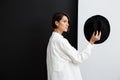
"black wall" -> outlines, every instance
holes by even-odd
[[[0,80],[47,80],[46,60],[46,47],[50,36],[52,31],[51,22],[52,15],[56,12],[60,11],[64,11],[68,13],[71,19],[71,27],[69,32],[64,34],[63,34],[70,42],[74,47],[77,47],[77,8],[78,4],[77,0],[2,0],[4,1],[0,1]]]

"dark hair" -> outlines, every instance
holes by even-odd
[[[57,28],[56,23],[55,25],[55,21],[60,21],[64,15],[65,16],[68,18],[68,23],[70,23],[70,19],[67,13],[63,12],[58,12],[54,14],[52,20],[52,26],[53,28]]]

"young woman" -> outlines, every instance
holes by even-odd
[[[83,51],[79,52],[73,47],[71,45],[68,41],[68,40],[63,37],[62,34],[63,32],[67,32],[69,27],[69,17],[66,13],[62,12],[57,12],[59,13],[55,13],[52,20],[52,25],[54,29],[54,30],[49,40],[49,42],[47,48],[47,66],[48,80],[82,80],[82,77],[81,76],[79,63],[81,63],[88,58],[88,57],[91,53],[91,49],[95,41],[101,40],[100,39],[101,35],[101,31],[99,34],[97,30],[96,36],[94,32],[93,34],[94,35],[92,35],[89,43],[85,49]]]

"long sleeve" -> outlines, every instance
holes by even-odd
[[[62,52],[70,58],[73,63],[81,63],[88,58],[88,57],[91,53],[92,45],[89,43],[85,49],[80,52],[70,45],[70,44],[67,39],[64,38],[63,40],[59,40],[59,42],[57,42],[59,47]]]
[[[81,74],[80,71],[80,67],[78,63],[82,63],[83,61],[87,59],[91,52],[92,45],[90,44],[88,44],[86,48],[82,51],[81,52],[77,51],[74,47],[71,46],[67,39],[66,39],[61,35],[56,32],[53,32],[50,38],[47,48],[47,66],[48,80],[68,80],[66,79],[71,80],[82,80]]]

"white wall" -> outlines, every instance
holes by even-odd
[[[84,24],[86,20],[90,17],[94,15],[102,15],[108,19],[110,24],[110,28],[111,28],[110,34],[107,40],[103,43],[94,45],[93,49],[92,50],[92,54],[87,61],[80,65],[81,71],[83,78],[83,80],[120,80],[120,0],[79,0],[78,9],[78,49],[81,51],[88,43],[88,42],[85,38],[83,28],[84,30]]]

